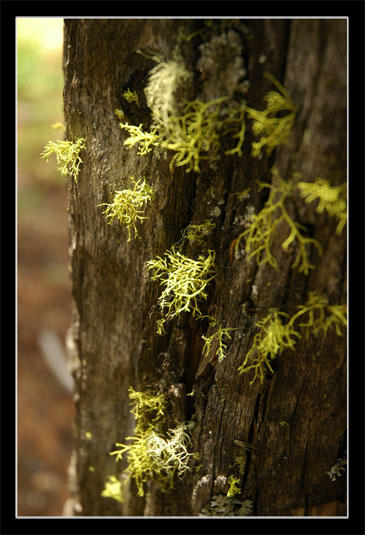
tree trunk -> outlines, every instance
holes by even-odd
[[[274,307],[292,318],[313,291],[327,296],[330,307],[346,303],[346,231],[335,233],[338,220],[305,200],[296,187],[286,202],[288,212],[324,249],[321,255],[316,247],[307,248],[313,268],[306,274],[292,267],[300,244],[294,240],[286,251],[282,246],[289,233],[287,222],[280,223],[271,245],[278,269],[245,253],[245,238],[234,241],[249,225],[249,214],[260,212],[268,199],[268,188],[259,189],[258,182],[275,183],[272,167],[288,182],[299,172],[306,183],[322,176],[334,187],[346,181],[346,20],[262,20],[216,21],[209,25],[200,20],[65,20],[64,65],[65,78],[64,97],[67,140],[86,139],[86,148],[81,155],[83,164],[77,181],[69,179],[70,253],[74,309],[68,344],[76,386],[75,452],[70,468],[70,498],[66,512],[77,515],[192,516],[203,514],[238,514],[246,500],[252,500],[251,516],[346,515],[346,473],[333,481],[328,473],[346,451],[346,336],[339,336],[333,325],[325,337],[301,334],[293,348],[278,352],[271,364],[274,374],[266,368],[263,379],[252,382],[254,372],[237,373],[259,330],[258,324]],[[281,82],[299,108],[288,142],[281,144],[270,154],[252,157],[251,144],[256,138],[248,118],[242,156],[224,154],[234,145],[228,135],[223,139],[219,162],[201,161],[199,171],[187,172],[187,166],[169,166],[174,151],[142,155],[122,144],[128,136],[114,112],[121,107],[130,123],[148,128],[152,124],[143,91],[148,81],[148,72],[157,64],[150,56],[157,53],[170,60],[177,44],[194,81],[181,99],[208,101],[225,96],[238,105],[245,98],[250,109],[264,110],[266,92],[278,89],[264,75],[265,70]],[[135,422],[130,411],[128,387],[140,392],[153,387],[169,398],[169,422],[193,420],[190,471],[166,493],[150,480],[145,485],[146,495],[138,497],[133,479],[126,488],[124,503],[100,496],[107,478],[127,468],[126,459],[117,462],[109,453],[133,433]],[[213,335],[214,326],[188,312],[165,324],[167,335],[156,334],[161,286],[152,280],[146,262],[162,255],[180,240],[189,223],[201,224],[208,218],[216,224],[203,246],[215,252],[216,277],[208,286],[208,298],[200,303],[201,314],[216,318],[219,324],[230,329],[225,358],[220,361],[213,350],[204,361],[202,335]],[[110,203],[115,191],[130,187],[130,177],[145,178],[157,193],[146,209],[146,219],[138,225],[138,238],[129,240],[125,226],[116,222],[109,225],[100,203]],[[121,94],[128,89],[137,92],[141,105],[127,105]],[[233,498],[227,497],[232,475],[238,478],[241,491]],[[199,247],[193,243],[184,250],[187,256],[198,259]],[[219,500],[223,509],[212,507]]]

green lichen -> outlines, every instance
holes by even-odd
[[[122,95],[125,100],[130,103],[132,102],[136,102],[136,103],[139,107],[139,100],[136,91],[133,91],[133,92],[128,88],[127,90],[123,92],[123,95]]]
[[[296,222],[290,217],[285,204],[286,199],[291,193],[294,186],[293,183],[284,181],[279,175],[275,167],[272,171],[276,183],[270,184],[263,182],[259,182],[259,189],[267,188],[271,191],[263,209],[258,214],[254,216],[249,228],[239,235],[235,244],[235,252],[237,257],[239,244],[243,237],[246,241],[245,250],[248,255],[248,259],[255,257],[259,264],[269,263],[273,268],[278,269],[278,263],[271,250],[277,229],[280,223],[286,222],[290,232],[289,235],[282,244],[282,249],[287,250],[292,243],[297,243],[297,254],[293,264],[292,269],[298,267],[299,271],[307,275],[315,266],[310,263],[308,258],[307,247],[311,245],[315,246],[320,254],[322,253],[322,248],[318,241],[312,238],[306,237],[301,233],[307,229],[304,226]]]
[[[210,327],[217,327],[217,329],[212,335],[208,336],[202,335],[202,338],[204,341],[202,352],[205,357],[211,358],[216,355],[219,362],[223,361],[226,356],[227,345],[224,339],[225,338],[231,339],[230,331],[237,330],[234,328],[230,328],[222,327],[213,316],[199,316],[198,319],[202,319],[207,318],[210,320]]]
[[[44,150],[41,154],[41,158],[46,160],[48,163],[49,157],[53,154],[55,154],[57,161],[57,170],[60,171],[61,175],[68,175],[74,178],[75,182],[77,182],[80,165],[82,161],[79,154],[81,150],[86,148],[85,142],[85,138],[78,138],[76,142],[68,141],[62,141],[58,140],[55,142],[50,141],[45,145]]]
[[[131,477],[136,482],[138,496],[144,496],[145,492],[144,485],[148,480],[154,481],[162,491],[173,488],[175,477],[182,479],[186,473],[190,469],[188,465],[191,455],[188,449],[191,441],[190,436],[191,423],[180,423],[173,429],[163,430],[167,403],[163,394],[151,391],[143,392],[138,392],[130,388],[129,395],[132,402],[132,409],[136,422],[133,437],[125,437],[130,444],[116,443],[117,449],[109,454],[115,455],[116,461],[121,460],[125,454],[128,464],[124,472],[125,478],[124,485]]]
[[[159,63],[149,72],[149,80],[145,90],[146,100],[152,114],[152,124],[149,131],[143,130],[142,125],[134,126],[127,123],[121,123],[120,127],[128,132],[129,136],[124,143],[126,147],[130,148],[138,145],[138,155],[148,154],[153,148],[157,147],[173,151],[174,155],[170,163],[170,171],[175,166],[187,166],[187,172],[193,171],[200,172],[200,163],[205,160],[216,160],[221,146],[220,137],[231,133],[233,139],[237,139],[237,144],[233,149],[227,150],[226,154],[242,154],[242,147],[245,133],[244,106],[236,106],[228,110],[222,110],[222,103],[226,101],[228,97],[222,97],[205,103],[198,99],[188,102],[183,98],[192,79],[192,75],[187,68],[177,48],[172,60],[166,62],[158,57],[152,58]]]
[[[246,111],[249,118],[253,119],[253,131],[256,136],[261,138],[259,140],[252,143],[252,156],[256,157],[260,155],[264,147],[268,156],[278,145],[286,143],[294,124],[297,111],[297,107],[286,90],[281,83],[270,74],[266,72],[264,74],[276,87],[279,91],[271,91],[266,94],[264,98],[267,104],[266,110],[260,111],[246,106]]]
[[[206,300],[208,296],[206,289],[209,283],[213,280],[216,275],[215,264],[214,266],[215,254],[214,250],[209,250],[207,256],[199,256],[197,260],[191,259],[172,247],[170,251],[166,251],[164,258],[158,257],[147,262],[148,269],[152,271],[151,281],[159,281],[164,289],[158,300],[163,317],[157,324],[157,330],[158,334],[164,334],[164,323],[178,316],[184,312],[191,312],[193,316],[202,314],[199,308],[201,300]]]
[[[299,325],[305,332],[307,338],[311,335],[318,337],[321,333],[324,341],[330,328],[334,326],[337,336],[342,336],[343,332],[342,329],[347,326],[347,305],[329,305],[327,297],[312,290],[305,305],[298,305],[298,311],[290,320],[290,325],[293,325],[300,317],[307,316],[307,321],[303,323],[299,323]]]
[[[124,499],[123,500],[122,484],[117,478],[115,475],[108,476],[108,480],[105,484],[104,490],[100,493],[102,497],[111,498],[121,503],[123,503]]]
[[[251,370],[255,372],[251,384],[258,378],[263,382],[265,367],[274,373],[270,363],[286,349],[294,349],[296,342],[304,333],[306,337],[322,335],[322,343],[324,342],[330,328],[334,328],[338,336],[343,336],[343,330],[347,325],[346,313],[347,309],[346,305],[328,305],[328,300],[326,296],[313,291],[309,295],[306,304],[297,306],[298,310],[285,324],[283,319],[290,317],[276,308],[270,308],[267,316],[255,324],[260,330],[255,336],[252,344],[242,364],[238,369],[240,373],[245,373]],[[297,321],[301,318],[301,322]]]
[[[283,319],[289,315],[279,311],[275,308],[270,308],[267,316],[255,324],[260,330],[254,337],[253,343],[248,351],[242,364],[237,370],[242,374],[254,369],[254,376],[250,383],[251,384],[258,378],[263,382],[265,366],[273,373],[274,373],[270,362],[286,348],[294,349],[296,339],[301,336],[291,325],[283,323]]]
[[[205,243],[207,237],[212,231],[216,225],[211,219],[206,219],[203,223],[199,224],[191,224],[184,230],[183,234],[182,241],[187,240],[191,244],[199,244],[201,245]]]
[[[230,475],[228,478],[228,482],[230,486],[227,492],[227,497],[233,497],[241,493],[241,486],[240,488],[241,483],[240,478]]]
[[[136,223],[146,219],[144,212],[145,205],[154,197],[153,189],[147,184],[145,180],[135,180],[134,177],[129,177],[134,187],[131,189],[127,189],[115,192],[112,203],[103,203],[98,206],[107,206],[103,213],[104,213],[110,225],[116,218],[121,224],[126,224],[128,232],[128,243],[132,238],[132,228],[134,231],[134,237],[137,237],[138,233]]]
[[[344,183],[338,186],[331,186],[327,180],[318,177],[312,182],[299,182],[298,187],[307,204],[318,200],[316,211],[321,214],[325,209],[331,217],[336,217],[339,221],[336,230],[336,234],[340,234],[347,222],[346,183]]]

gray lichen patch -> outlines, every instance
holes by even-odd
[[[236,90],[243,92],[242,79],[246,76],[247,72],[243,57],[243,43],[239,34],[235,30],[230,30],[218,36],[214,36],[208,41],[199,46],[201,54],[197,64],[197,68],[202,74],[202,78],[206,80],[205,89],[205,97],[207,101],[215,99],[224,95],[231,98]]]
[[[236,499],[221,495],[214,495],[210,503],[205,507],[201,511],[198,516],[250,516],[253,510],[253,501],[249,499],[246,499],[242,501]]]

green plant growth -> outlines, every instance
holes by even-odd
[[[139,126],[131,125],[127,123],[121,123],[120,126],[128,132],[129,136],[124,142],[124,145],[130,148],[137,144],[138,148],[137,155],[143,155],[148,154],[152,149],[160,144],[160,140],[157,129],[156,127],[152,127],[149,132],[142,129],[143,125],[141,123]],[[119,109],[115,112],[119,114]]]
[[[308,320],[304,323],[299,323],[299,327],[305,330],[307,339],[310,334],[312,334],[317,337],[322,333],[323,340],[327,337],[328,330],[334,326],[337,336],[343,336],[342,328],[347,326],[347,305],[328,305],[328,298],[322,294],[318,294],[314,291],[310,291],[306,305],[298,305],[298,311],[290,320],[290,326],[301,317],[306,315]]]
[[[126,130],[130,136],[123,143],[130,148],[138,144],[138,155],[146,154],[156,147],[170,150],[175,153],[170,163],[170,171],[175,166],[187,165],[187,172],[193,171],[200,172],[200,161],[217,159],[221,144],[220,137],[232,133],[232,138],[237,140],[236,146],[225,153],[242,155],[242,145],[244,140],[245,128],[244,116],[245,110],[243,105],[228,109],[223,109],[222,105],[228,97],[222,97],[209,102],[203,102],[198,99],[188,102],[182,98],[186,92],[193,76],[186,67],[181,55],[177,49],[172,60],[165,62],[159,57],[152,58],[159,63],[150,71],[148,84],[145,89],[146,101],[152,113],[152,125],[149,131],[144,131],[141,124],[133,126],[125,122],[120,124],[121,128]]]
[[[128,232],[128,243],[132,238],[132,230],[134,230],[134,238],[138,235],[136,223],[146,219],[144,215],[144,207],[154,196],[153,189],[144,181],[134,179],[134,177],[129,177],[134,187],[131,189],[127,189],[115,192],[112,203],[103,203],[98,206],[106,206],[104,213],[110,225],[116,218],[121,224],[126,224]]]
[[[212,357],[217,355],[218,361],[223,361],[226,356],[227,345],[224,339],[225,338],[231,339],[230,331],[237,329],[233,328],[226,328],[219,325],[217,321],[214,317],[210,316],[199,316],[198,319],[202,319],[207,318],[210,320],[210,326],[213,327],[217,326],[217,330],[213,334],[209,336],[202,335],[202,338],[205,342],[203,346],[202,352],[205,357]]]
[[[317,177],[314,182],[299,182],[298,187],[307,204],[318,200],[316,211],[321,214],[325,209],[331,217],[336,217],[339,221],[336,230],[336,234],[340,234],[347,222],[346,183],[344,183],[338,186],[331,186],[327,180]]]
[[[201,245],[205,243],[206,238],[212,231],[216,225],[211,219],[206,219],[203,223],[199,224],[191,224],[185,229],[183,233],[182,240],[183,241],[187,240],[190,244],[197,244]]]
[[[288,317],[285,313],[281,312],[274,308],[270,308],[267,316],[255,324],[260,330],[254,337],[253,343],[248,351],[242,364],[237,370],[241,373],[246,373],[252,369],[255,373],[250,385],[258,378],[263,382],[265,365],[273,374],[274,372],[270,363],[280,353],[287,348],[293,349],[296,342],[295,338],[299,338],[300,335],[293,327],[283,323],[283,318]]]
[[[312,238],[306,237],[301,233],[307,229],[292,219],[286,209],[285,202],[294,187],[293,183],[287,182],[280,177],[275,167],[271,170],[276,183],[270,184],[263,182],[259,182],[259,189],[268,188],[270,191],[269,196],[263,208],[254,218],[248,229],[239,235],[235,244],[236,254],[242,237],[246,239],[245,250],[249,259],[255,256],[259,264],[269,263],[273,268],[278,269],[278,263],[271,250],[277,228],[281,222],[286,222],[290,231],[289,235],[282,244],[282,249],[287,250],[292,243],[296,242],[298,248],[296,257],[292,267],[294,268],[298,267],[299,271],[307,275],[315,266],[309,263],[307,250],[307,246],[311,245],[315,246],[320,254],[322,253],[322,248],[318,241]]]
[[[139,107],[139,100],[136,91],[133,91],[133,92],[128,88],[127,90],[123,92],[123,95],[122,95],[125,100],[130,103],[132,102],[136,102],[136,103]]]
[[[135,420],[134,436],[125,438],[130,444],[115,443],[118,449],[109,454],[116,456],[116,461],[121,460],[125,454],[128,464],[123,474],[127,476],[122,484],[127,483],[130,478],[134,478],[139,496],[144,496],[145,492],[144,485],[148,479],[154,481],[163,492],[173,487],[175,477],[182,479],[189,469],[188,464],[192,454],[188,450],[190,443],[190,433],[191,423],[179,423],[176,428],[163,432],[167,403],[163,394],[151,391],[145,392],[138,392],[130,387],[129,395]],[[107,483],[102,495],[112,497],[118,500],[122,499],[121,486],[114,481]]]
[[[256,136],[261,138],[259,140],[252,143],[252,156],[256,157],[260,155],[264,147],[268,156],[278,145],[286,143],[294,124],[297,111],[297,107],[286,90],[281,83],[270,74],[266,72],[263,74],[275,85],[279,92],[275,91],[271,91],[266,94],[264,98],[267,104],[266,110],[260,111],[246,106],[246,111],[249,118],[253,119],[253,131]]]
[[[102,497],[111,498],[121,503],[123,503],[123,499],[122,484],[117,478],[115,475],[112,475],[108,477],[108,481],[105,483],[105,487],[101,494]]]
[[[53,154],[55,154],[57,161],[57,170],[60,171],[61,175],[69,175],[73,177],[76,183],[78,177],[80,165],[82,161],[79,155],[80,151],[86,147],[84,138],[78,138],[75,142],[58,140],[55,142],[49,141],[44,148],[44,150],[41,154],[41,158],[46,160],[48,163],[49,157]]]
[[[228,478],[229,488],[227,492],[227,497],[233,497],[241,493],[241,486],[240,488],[241,483],[240,478],[230,475]]]
[[[276,308],[271,308],[267,316],[255,324],[260,330],[255,336],[252,344],[242,364],[238,369],[240,373],[245,373],[251,370],[255,371],[251,384],[258,378],[263,382],[265,367],[274,373],[270,363],[287,348],[294,349],[296,342],[301,336],[300,329],[306,336],[313,335],[317,338],[321,333],[324,341],[330,328],[334,327],[337,335],[343,336],[342,330],[347,324],[346,313],[347,309],[346,305],[335,305],[329,306],[327,297],[310,291],[306,305],[298,305],[298,312],[291,317],[288,322],[284,324],[284,318],[290,317]],[[306,321],[294,326],[299,318]]]
[[[207,299],[208,295],[206,289],[208,284],[213,280],[216,275],[214,260],[215,260],[215,251],[209,250],[207,256],[199,256],[197,260],[191,259],[172,247],[171,251],[166,251],[164,258],[158,257],[147,262],[147,267],[152,271],[151,280],[160,282],[164,289],[158,300],[163,317],[157,324],[157,330],[158,334],[164,334],[164,323],[178,316],[185,311],[192,312],[193,316],[201,314],[199,301]]]
[[[126,147],[138,146],[138,155],[145,155],[155,148],[171,150],[174,154],[170,163],[171,173],[174,166],[186,166],[188,171],[200,172],[200,165],[203,160],[218,160],[222,137],[229,136],[237,142],[234,147],[225,151],[226,155],[242,154],[242,148],[245,137],[246,126],[245,115],[253,120],[253,132],[261,138],[253,144],[252,156],[258,156],[264,146],[268,154],[278,145],[286,142],[294,123],[297,108],[285,88],[270,73],[264,73],[280,92],[270,91],[265,97],[267,104],[266,110],[258,111],[245,105],[245,101],[238,105],[228,102],[228,97],[224,96],[205,103],[198,99],[187,101],[184,97],[192,81],[192,75],[187,68],[178,48],[176,48],[173,59],[165,62],[158,55],[151,58],[158,63],[149,73],[149,79],[145,90],[146,100],[152,114],[152,125],[149,131],[144,131],[142,125],[131,125],[126,122],[120,123],[121,128],[126,130],[130,136],[123,142]],[[135,96],[127,91],[124,96],[129,101],[135,100]],[[117,116],[123,118],[116,109]]]

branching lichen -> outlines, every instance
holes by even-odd
[[[228,333],[236,328],[225,328],[218,324],[217,320],[211,316],[199,316],[198,319],[202,319],[207,318],[210,320],[210,327],[216,327],[217,325],[217,330],[213,334],[209,336],[202,335],[202,338],[205,342],[203,347],[202,352],[205,357],[212,357],[217,355],[218,361],[222,361],[226,357],[226,353],[227,345],[224,340],[224,336],[231,340],[231,335]]]
[[[300,338],[300,334],[296,331],[292,325],[284,324],[282,318],[288,317],[288,315],[279,311],[275,308],[271,308],[267,316],[255,324],[260,330],[254,337],[253,343],[246,355],[242,365],[237,369],[241,373],[245,373],[252,369],[255,371],[254,376],[250,384],[251,384],[258,378],[263,382],[265,365],[273,374],[274,372],[270,363],[280,353],[286,348],[294,349],[296,338]]]
[[[186,103],[181,116],[175,117],[172,122],[171,135],[162,142],[161,146],[175,152],[170,164],[170,171],[174,165],[179,166],[187,165],[187,172],[193,171],[200,172],[200,162],[204,160],[216,160],[221,145],[220,140],[220,129],[222,125],[222,121],[220,117],[221,109],[221,104],[226,100],[225,96],[204,104],[201,100],[196,100]]]
[[[182,241],[187,240],[191,244],[204,244],[207,236],[212,232],[216,225],[211,219],[206,219],[203,223],[199,224],[191,224],[183,231]]]
[[[151,391],[145,392],[138,392],[130,388],[129,395],[133,405],[132,409],[136,422],[134,436],[125,438],[130,444],[115,443],[118,449],[109,454],[116,456],[116,461],[121,460],[125,453],[128,465],[124,472],[127,477],[124,483],[125,485],[130,477],[135,480],[139,497],[145,495],[144,485],[147,480],[153,480],[164,492],[169,488],[173,488],[175,476],[181,479],[189,469],[188,464],[192,454],[187,450],[190,443],[190,433],[191,423],[179,423],[177,427],[163,432],[164,414],[167,404],[164,396]]]
[[[174,125],[172,118],[177,117],[179,113],[177,102],[177,92],[183,88],[185,94],[188,86],[192,79],[192,73],[188,70],[178,49],[175,49],[174,55],[174,59],[166,62],[160,60],[156,66],[149,72],[149,77],[148,82],[144,91],[146,96],[147,103],[152,112],[153,123],[159,130],[163,138],[168,138]]]
[[[146,101],[152,113],[152,125],[149,131],[143,131],[142,125],[136,126],[125,123],[120,124],[121,128],[127,130],[129,136],[123,144],[130,148],[138,144],[138,155],[145,155],[155,147],[171,150],[175,153],[170,163],[170,171],[175,166],[187,166],[187,172],[193,171],[200,172],[200,163],[204,160],[213,160],[217,159],[221,144],[220,137],[229,134],[237,141],[236,147],[225,152],[229,154],[242,154],[242,145],[244,140],[245,128],[244,116],[245,110],[244,106],[237,106],[229,110],[222,110],[222,103],[226,101],[228,97],[223,97],[204,102],[198,99],[188,102],[182,98],[186,92],[188,86],[192,79],[192,75],[186,67],[181,54],[176,50],[173,59],[166,62],[159,58],[153,58],[159,63],[149,72],[149,80],[145,89]]]
[[[324,472],[330,477],[331,481],[336,481],[336,479],[342,475],[341,471],[346,471],[347,459],[346,457],[342,457],[337,460],[336,464],[331,467],[329,471]]]
[[[152,149],[160,144],[160,137],[157,130],[157,127],[152,127],[150,131],[144,131],[142,123],[139,126],[131,125],[128,123],[121,123],[120,125],[123,129],[127,130],[130,136],[124,141],[124,145],[131,148],[138,143],[138,148],[137,155],[143,155],[148,154]]]
[[[128,235],[128,242],[132,239],[131,231],[133,228],[135,237],[138,235],[136,223],[147,218],[144,215],[144,206],[153,198],[154,193],[151,187],[144,181],[134,179],[134,177],[129,177],[134,186],[133,189],[127,189],[114,192],[113,203],[103,203],[98,206],[106,206],[104,213],[110,225],[115,218],[121,223],[127,225]]]
[[[139,100],[136,91],[133,91],[133,92],[128,88],[127,90],[123,92],[123,95],[122,95],[125,100],[130,103],[132,102],[136,102],[136,103],[139,107]]]
[[[317,212],[322,213],[325,209],[331,217],[337,217],[339,220],[336,230],[336,234],[340,234],[346,224],[347,220],[346,185],[346,182],[338,186],[331,186],[327,180],[317,177],[314,182],[299,182],[298,187],[300,190],[307,203],[318,201]]]
[[[236,257],[238,250],[239,244],[242,238],[246,239],[245,249],[249,259],[255,256],[259,264],[269,263],[273,268],[278,269],[278,264],[276,259],[271,252],[272,245],[278,225],[282,222],[286,222],[290,230],[290,234],[282,244],[283,250],[288,250],[289,245],[296,241],[298,248],[297,254],[292,267],[294,268],[298,267],[300,271],[307,275],[314,266],[308,261],[307,246],[312,244],[317,248],[320,254],[322,253],[322,248],[318,241],[312,238],[306,237],[301,233],[307,229],[304,226],[294,221],[290,216],[285,205],[285,201],[292,190],[293,184],[282,179],[274,167],[272,173],[276,180],[275,184],[270,184],[263,182],[259,182],[260,189],[267,188],[270,190],[269,197],[263,208],[254,218],[248,229],[239,235],[235,244]]]
[[[228,478],[228,482],[230,486],[227,492],[227,497],[233,497],[241,493],[241,486],[240,488],[241,483],[240,478],[230,475]]]
[[[253,369],[255,373],[250,385],[258,378],[263,382],[265,366],[274,374],[270,362],[286,349],[293,349],[302,332],[307,336],[312,335],[317,337],[321,334],[324,342],[330,328],[334,327],[337,335],[343,336],[342,330],[347,324],[346,313],[347,305],[328,305],[328,300],[326,296],[310,291],[306,305],[298,305],[298,311],[284,324],[283,319],[289,316],[275,308],[271,308],[268,315],[255,324],[260,330],[255,336],[252,344],[242,364],[238,369],[241,374]],[[295,326],[300,317],[303,321]]]
[[[264,98],[267,103],[266,110],[259,111],[252,108],[246,107],[247,114],[253,121],[253,133],[261,138],[257,141],[252,143],[252,156],[260,156],[262,148],[266,148],[267,155],[271,154],[272,150],[280,144],[286,143],[289,135],[293,127],[297,110],[297,107],[286,90],[281,83],[268,73],[264,73],[267,78],[276,86],[279,91],[271,91],[266,94]],[[283,112],[288,112],[284,115],[283,116]]]
[[[76,142],[68,141],[62,141],[58,140],[55,142],[49,141],[44,148],[44,150],[41,154],[41,158],[46,160],[48,163],[49,157],[53,154],[55,154],[57,161],[57,170],[60,171],[61,175],[68,175],[73,177],[76,183],[78,177],[80,165],[82,161],[79,155],[80,151],[86,147],[84,138],[78,138]]]
[[[213,280],[216,275],[214,262],[215,258],[215,252],[209,249],[207,257],[199,256],[198,260],[194,260],[184,255],[173,247],[171,251],[167,251],[164,258],[158,257],[147,262],[148,269],[152,270],[151,280],[160,282],[164,289],[158,301],[163,317],[158,323],[157,330],[158,334],[163,334],[164,330],[163,326],[166,321],[180,315],[183,311],[192,312],[193,316],[201,314],[199,307],[199,301],[207,299],[208,295],[206,289],[209,282]]]

